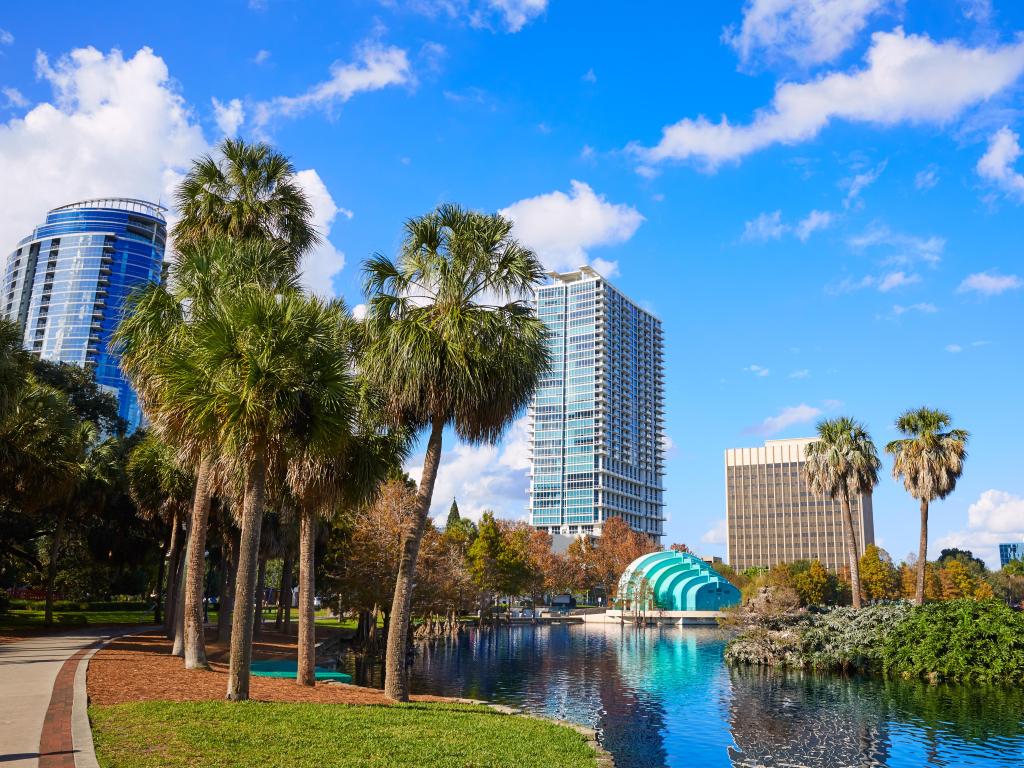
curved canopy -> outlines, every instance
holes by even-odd
[[[739,591],[708,564],[692,554],[669,550],[651,553],[634,560],[626,569],[620,579],[616,596],[623,610],[709,611],[714,611],[739,604],[741,597]]]

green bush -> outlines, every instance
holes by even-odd
[[[54,612],[98,612],[121,611],[146,611],[152,609],[152,603],[147,601],[104,601],[90,602],[63,600],[55,600],[53,606]],[[40,611],[45,610],[45,600],[13,599],[10,606],[13,609]]]
[[[1003,603],[995,600],[981,601],[962,599],[928,604],[914,610],[885,640],[882,650],[883,669],[888,674],[909,678],[922,678],[932,681],[1017,684],[1024,683],[1024,613],[1015,612]]]
[[[55,620],[58,625],[71,626],[80,626],[88,624],[88,617],[83,613],[60,613],[55,615]]]
[[[0,615],[5,614],[8,610],[11,604],[11,600],[8,594],[5,590],[0,589]]]
[[[864,672],[881,672],[883,645],[888,634],[899,632],[898,628],[911,612],[910,604],[902,602],[871,604],[858,611],[848,607],[842,607],[813,616],[802,637],[802,652],[807,665],[820,670]]]

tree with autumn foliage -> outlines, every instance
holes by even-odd
[[[897,599],[900,595],[900,583],[898,571],[887,552],[874,544],[868,544],[859,562],[861,583],[865,598],[869,601],[888,600]]]
[[[631,529],[621,517],[612,517],[603,524],[602,534],[590,552],[582,551],[592,558],[592,585],[603,590],[607,602],[609,606],[615,598],[618,582],[626,568],[635,560],[644,555],[658,550],[659,546],[649,537]]]

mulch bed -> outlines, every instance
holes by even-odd
[[[185,670],[182,659],[170,655],[172,643],[158,630],[115,640],[96,653],[88,666],[87,686],[90,703],[104,705],[143,701],[195,701],[224,699],[227,686],[228,647],[215,642],[211,634],[207,634],[207,653],[211,670]],[[298,686],[294,680],[251,677],[250,696],[253,700],[273,702],[305,702],[384,705],[390,703],[381,690],[351,685],[319,682],[313,687]],[[265,631],[253,646],[253,659],[296,658],[296,639],[276,632]],[[416,701],[446,701],[443,697],[413,696]]]

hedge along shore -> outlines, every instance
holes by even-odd
[[[88,665],[87,680],[90,706],[103,708],[139,702],[194,702],[223,700],[227,676],[227,648],[215,643],[212,634],[207,644],[211,670],[185,670],[179,659],[169,654],[171,644],[159,630],[116,638],[93,655]],[[361,706],[392,706],[379,689],[337,683],[318,683],[313,687],[297,686],[293,680],[253,677],[251,694],[254,701],[285,703],[343,704]],[[418,703],[469,705],[485,707],[504,716],[542,721],[574,731],[594,753],[594,765],[600,768],[614,768],[614,759],[601,745],[595,730],[570,722],[539,716],[520,709],[472,699],[416,695],[411,700]],[[266,630],[254,644],[253,659],[293,657],[295,653],[295,637]]]

